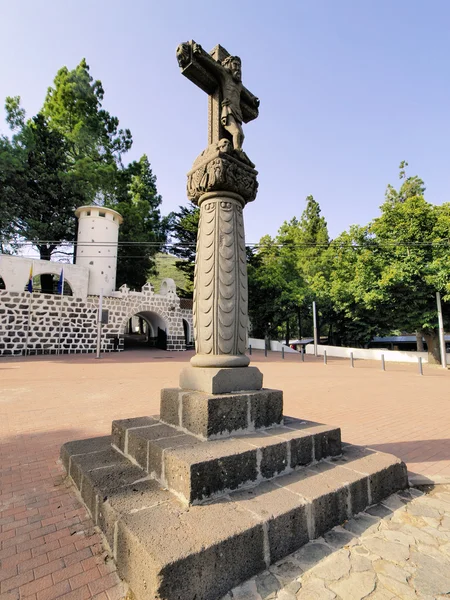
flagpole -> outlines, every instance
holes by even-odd
[[[33,263],[31,264],[28,285],[28,290],[30,294],[29,298],[28,309],[27,329],[26,332],[25,344],[24,355],[27,356],[28,352],[29,333],[31,325],[31,307],[33,288]]]
[[[63,299],[64,293],[64,273],[62,268],[60,278],[61,291],[60,294],[61,298],[60,302],[59,319],[58,342],[57,352],[58,356],[60,354],[61,346],[61,340],[62,318]]]

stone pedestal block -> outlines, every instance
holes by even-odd
[[[188,367],[183,369],[180,375],[180,388],[188,390],[192,390],[214,394],[223,394],[231,392],[254,390],[261,390],[263,382],[263,376],[257,367],[224,368],[214,367]]]
[[[283,395],[281,391],[267,389],[229,394],[214,394],[175,388],[168,388],[161,391],[160,417],[162,421],[205,439],[212,439],[220,437],[225,437],[238,433],[250,433],[263,428],[268,428],[283,422]]]

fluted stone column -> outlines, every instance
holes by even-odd
[[[194,306],[193,311],[196,346],[196,354],[191,361],[191,365],[199,367],[240,367],[249,365],[249,358],[245,355],[246,345],[248,313],[248,290],[243,213],[244,201],[241,195],[231,192],[212,192],[202,195],[199,201],[200,213],[194,286]]]
[[[188,197],[200,207],[200,220],[198,234],[194,286],[194,322],[196,353],[191,360],[191,367],[182,372],[179,383],[182,388],[221,393],[239,390],[251,390],[262,389],[262,376],[257,368],[248,366],[250,361],[246,353],[248,318],[248,290],[243,210],[247,202],[254,200],[257,190],[257,172],[245,156],[235,151],[228,140],[224,139],[209,146],[196,160],[188,176]]]

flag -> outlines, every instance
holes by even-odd
[[[62,267],[58,283],[57,290],[58,294],[63,295],[64,287],[64,276],[63,269]]]
[[[31,264],[30,270],[28,283],[27,285],[27,289],[30,293],[33,292],[33,268]]]

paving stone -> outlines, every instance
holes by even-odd
[[[371,553],[376,555],[383,559],[391,561],[398,564],[403,564],[409,559],[409,548],[398,543],[387,541],[379,537],[370,537],[363,540],[364,545]]]
[[[378,582],[376,588],[370,595],[366,597],[369,600],[391,600],[398,599],[398,597],[388,590],[381,585],[379,581]]]
[[[312,568],[311,573],[315,576],[326,581],[336,581],[348,575],[350,570],[349,550],[341,550],[341,551],[335,552],[330,556],[321,561],[320,564]]]
[[[276,597],[276,593],[280,590],[280,585],[276,577],[267,571],[262,574],[256,577],[255,581],[256,585],[257,591],[263,600],[267,600]]]
[[[450,594],[450,574],[449,563],[445,556],[441,554],[436,550],[434,556],[425,553],[423,547],[419,550],[414,549],[411,553],[411,562],[416,566],[417,570],[414,576],[414,585],[419,593],[432,595],[441,594]]]
[[[352,571],[357,572],[362,572],[367,571],[372,569],[372,561],[368,558],[360,554],[356,553],[352,551],[350,555],[350,559]]]
[[[426,503],[422,501],[417,501],[407,507],[407,511],[411,514],[415,516],[429,517],[439,519],[440,515],[439,511],[437,509],[430,506]]]
[[[306,580],[297,594],[297,600],[333,600],[336,598],[336,594],[327,588],[326,589],[324,582],[320,579],[314,578],[310,578]]]
[[[356,538],[352,533],[345,530],[342,527],[338,526],[327,532],[323,536],[325,541],[331,546],[338,549],[347,545],[350,545]]]
[[[374,573],[370,572],[357,572],[355,573],[351,573],[349,577],[338,582],[330,583],[328,587],[336,593],[337,595],[346,600],[360,600],[370,594],[375,589],[376,577]]]
[[[407,584],[401,582],[397,580],[380,573],[378,576],[379,581],[382,586],[390,592],[391,592],[403,600],[408,600],[412,599],[417,600],[417,596],[414,590]]]
[[[309,570],[321,560],[330,555],[332,551],[329,546],[323,543],[314,541],[307,544],[298,551],[293,554],[293,558],[298,562],[300,567],[305,571]]]
[[[374,505],[367,508],[366,508],[364,512],[372,516],[378,517],[386,519],[388,516],[389,518],[392,516],[393,512],[392,510],[384,506],[380,503]]]
[[[389,541],[393,542],[398,543],[405,546],[409,546],[414,544],[415,540],[413,536],[403,531],[393,530],[384,530],[380,535]]]
[[[250,580],[239,586],[233,589],[232,598],[234,600],[262,600],[259,594],[257,589],[257,585],[255,580]]]
[[[379,523],[379,519],[363,513],[362,513],[355,516],[347,522],[344,526],[345,529],[355,535],[361,536],[362,535],[369,535],[378,530]]]
[[[373,568],[377,574],[381,574],[396,580],[402,583],[407,584],[407,573],[404,568],[398,566],[390,562],[383,559],[373,561]]]
[[[289,560],[282,560],[270,566],[269,569],[272,574],[276,576],[279,581],[285,585],[287,585],[295,579],[300,577],[303,572],[298,563],[292,560],[288,559]]]

